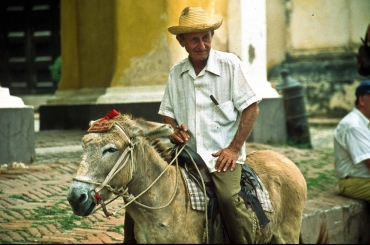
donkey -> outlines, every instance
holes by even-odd
[[[100,203],[105,213],[109,215],[106,209],[106,202],[113,194],[123,197],[126,211],[135,221],[134,232],[137,243],[206,243],[207,220],[203,212],[192,209],[189,201],[190,197],[183,175],[173,163],[169,146],[156,139],[166,137],[172,134],[174,129],[169,125],[147,121],[141,118],[135,119],[130,115],[117,113],[116,114],[97,120],[82,139],[84,152],[79,168],[67,195],[68,200],[74,213],[79,216],[89,216]],[[307,192],[306,182],[301,172],[293,162],[279,153],[269,150],[262,150],[249,153],[245,163],[255,170],[269,194],[273,211],[265,213],[270,221],[267,225],[260,227],[256,218],[256,226],[249,227],[255,231],[257,243],[299,243],[302,218]],[[223,243],[227,242],[223,236],[219,235],[215,237],[214,243]],[[222,234],[220,225],[217,225],[215,234]]]

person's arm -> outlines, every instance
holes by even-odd
[[[176,120],[170,117],[166,116],[162,116],[163,123],[164,123],[168,124],[172,126],[174,130],[174,132],[173,134],[169,136],[170,141],[172,142],[176,141],[182,143],[187,142],[190,137],[186,132],[187,132],[187,128],[185,124],[182,124],[178,127],[177,128],[178,124]]]
[[[218,157],[215,167],[219,173],[221,170],[226,171],[231,165],[231,171],[233,171],[236,165],[236,162],[238,158],[241,148],[246,140],[250,134],[252,130],[254,122],[258,114],[259,110],[257,103],[257,101],[243,110],[241,120],[237,131],[232,141],[228,147],[220,150],[216,153],[211,154],[213,155],[211,156]]]

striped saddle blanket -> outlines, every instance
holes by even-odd
[[[204,211],[207,206],[209,199],[208,197],[199,185],[187,172],[184,168],[181,168],[182,172],[187,184],[187,188],[190,196],[191,206],[194,210]],[[260,182],[260,187],[256,187],[252,193],[260,202],[263,210],[269,212],[273,212],[272,205],[270,199],[269,194],[263,185],[258,176],[257,176],[259,184]],[[243,175],[242,180],[244,185],[250,185],[251,179],[246,179]],[[248,176],[252,179],[254,177]]]

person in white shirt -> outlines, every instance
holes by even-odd
[[[221,26],[223,20],[213,20],[201,7],[187,7],[181,13],[178,26],[169,27],[168,31],[176,36],[177,42],[188,51],[189,56],[172,67],[168,79],[164,96],[159,109],[159,113],[163,118],[163,122],[169,124],[175,129],[174,134],[170,135],[170,140],[185,143],[202,157],[212,175],[216,188],[216,193],[221,211],[223,215],[228,233],[233,243],[255,243],[254,231],[250,228],[255,226],[255,215],[252,210],[247,210],[243,201],[239,196],[242,166],[246,159],[246,146],[245,142],[251,131],[259,110],[257,105],[261,100],[249,83],[245,68],[239,58],[234,54],[218,51],[211,48],[214,31]]]
[[[370,202],[370,80],[365,80],[357,87],[355,93],[356,97],[355,106],[352,111],[345,116],[338,124],[334,132],[335,171],[337,175],[340,179],[338,184],[340,193],[345,196]]]

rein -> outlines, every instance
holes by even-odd
[[[113,188],[108,184],[117,173],[126,166],[127,163],[130,157],[131,158],[130,165],[130,180],[132,179],[134,166],[133,161],[133,153],[134,145],[131,140],[124,131],[121,126],[115,123],[114,125],[123,133],[128,140],[129,144],[115,164],[105,179],[102,183],[86,180],[81,179],[77,176],[73,179],[81,182],[90,184],[99,185],[91,192],[95,192],[93,196],[94,201],[97,205],[101,204],[101,207],[97,208],[93,213],[94,213],[102,208],[104,212],[107,217],[115,215],[118,211],[126,207],[133,202],[134,202],[140,206],[149,209],[160,209],[168,206],[173,200],[177,191],[178,187],[178,156],[184,148],[185,146],[184,144],[173,159],[158,177],[154,180],[152,184],[148,186],[145,190],[135,197],[131,194],[128,193],[128,187],[122,187],[118,189]],[[150,207],[140,203],[135,200],[138,198],[150,189],[168,169],[172,164],[176,159],[176,185],[173,194],[171,198],[167,204],[159,207]],[[121,196],[128,201],[124,206],[113,213],[107,212],[106,206],[112,202],[119,197]],[[116,195],[116,196],[105,204],[103,199],[101,199],[99,191],[105,188],[109,191]],[[128,156],[122,165],[119,168],[119,166],[127,154]]]

